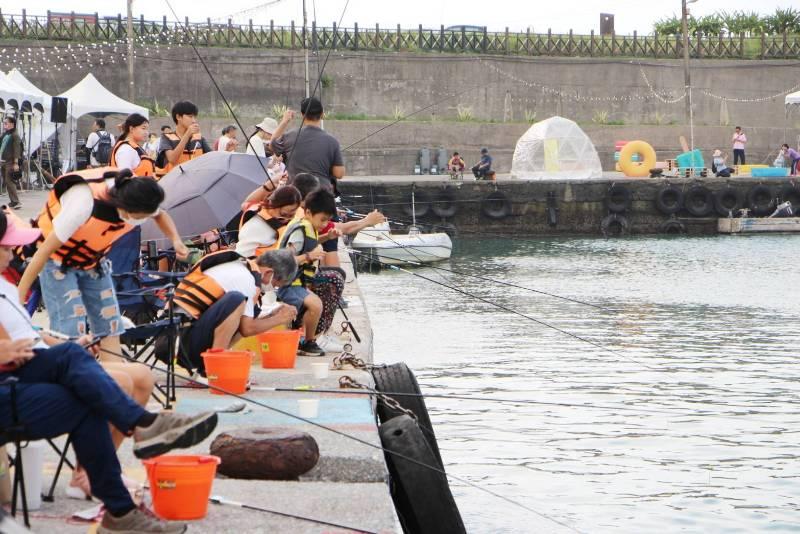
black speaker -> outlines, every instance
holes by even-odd
[[[67,98],[54,96],[51,102],[51,113],[50,120],[54,123],[67,123],[67,106],[68,100]]]

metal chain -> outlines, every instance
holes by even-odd
[[[418,420],[416,414],[400,405],[398,401],[393,398],[381,393],[375,389],[359,382],[347,375],[342,375],[339,380],[339,385],[342,390],[347,388],[364,390],[374,394],[377,401],[382,403],[391,410],[393,410],[409,416],[418,424]]]
[[[363,359],[359,358],[349,351],[353,349],[349,344],[344,347],[345,350],[338,356],[333,359],[333,370],[343,370],[346,365],[350,365],[352,368],[366,371],[372,368],[373,366],[366,363]]]

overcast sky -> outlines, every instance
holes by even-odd
[[[615,14],[616,33],[651,33],[653,21],[680,13],[681,0],[393,0],[350,0],[342,24],[374,27],[375,22],[387,27],[395,27],[398,23],[405,27],[433,27],[462,24],[488,26],[489,30],[503,31],[505,27],[518,31],[531,27],[531,31],[546,32],[549,27],[555,32],[568,32],[571,28],[577,33],[587,33],[591,30],[599,31],[599,16],[601,12]],[[187,16],[192,20],[204,20],[208,17],[225,20],[232,15],[243,22],[252,17],[254,23],[268,23],[271,18],[278,24],[289,24],[291,20],[302,21],[302,0],[228,0],[221,2],[202,0],[169,0],[180,18]],[[101,15],[113,15],[126,12],[125,0],[85,0],[68,2],[59,0],[25,0],[28,14],[46,14],[47,10],[55,11],[97,13]],[[732,11],[741,10],[771,13],[778,7],[798,7],[800,0],[701,0],[690,6],[693,15],[700,16],[723,10]],[[346,0],[306,0],[309,22],[313,19],[314,7],[318,24],[328,26],[341,18]],[[150,19],[173,18],[165,0],[134,0],[134,16],[141,14]],[[3,15],[21,12],[22,3],[2,2]]]

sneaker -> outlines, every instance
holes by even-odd
[[[141,460],[166,453],[175,448],[187,448],[200,442],[210,435],[217,425],[218,418],[216,412],[205,412],[193,415],[189,415],[172,412],[160,412],[153,423],[149,427],[136,429],[134,433],[134,455]]]
[[[17,210],[21,209],[22,206],[20,202],[10,202],[7,207]]]
[[[320,347],[328,353],[340,353],[344,351],[344,345],[338,341],[335,337],[328,335],[324,335],[317,339],[317,343],[319,347]]]
[[[120,517],[115,517],[106,511],[100,524],[97,530],[97,534],[142,534],[149,533],[178,534],[187,531],[187,524],[178,522],[167,522],[156,517],[151,513],[140,508],[139,507]]]
[[[326,351],[319,346],[314,340],[306,341],[299,345],[297,354],[305,356],[325,356]]]

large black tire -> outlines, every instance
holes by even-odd
[[[420,396],[399,396],[393,397],[399,405],[415,414],[425,437],[430,447],[433,451],[439,466],[443,466],[441,455],[425,401],[414,374],[404,362],[389,365],[373,367],[371,372],[375,383],[375,389],[380,392],[393,393],[412,393]],[[400,411],[386,407],[382,402],[377,403],[377,414],[380,422],[385,422],[403,414]]]
[[[714,209],[714,198],[712,193],[707,187],[696,185],[690,188],[684,198],[684,205],[686,210],[692,215],[696,217],[705,217],[712,213]]]
[[[680,211],[683,206],[683,192],[677,186],[671,185],[667,185],[659,190],[656,196],[656,207],[660,213],[667,215],[671,215]]]
[[[629,188],[623,185],[613,185],[608,191],[605,200],[606,206],[609,211],[613,213],[622,213],[630,209],[632,200],[631,192]]]
[[[424,217],[430,210],[430,203],[429,196],[426,192],[419,189],[414,190],[414,204],[416,217]],[[408,193],[402,208],[405,215],[411,217],[413,213],[412,206],[412,194]]]
[[[747,203],[749,208],[754,215],[767,215],[772,213],[776,206],[774,194],[768,186],[761,184],[755,186],[748,192],[747,199]]]
[[[676,219],[669,219],[661,224],[659,228],[659,232],[666,235],[678,235],[686,233],[686,228],[683,223]]]
[[[795,215],[800,213],[800,188],[798,188],[797,184],[785,184],[781,189],[780,193],[781,201],[784,202],[789,201],[791,204]]]
[[[738,190],[732,187],[727,187],[717,191],[714,195],[715,210],[720,217],[737,216],[739,210],[743,207],[742,195]]]
[[[629,234],[630,226],[627,218],[619,214],[610,214],[601,221],[601,232],[604,237],[619,237]]]
[[[442,218],[449,218],[454,216],[458,210],[458,203],[456,196],[451,189],[445,188],[438,194],[432,203],[432,210],[435,215]]]
[[[402,415],[383,423],[379,429],[382,446],[387,450],[385,457],[390,476],[390,485],[392,496],[404,533],[409,534],[458,534],[466,531],[457,506],[453,497],[445,474],[427,466],[438,467],[435,462],[436,458],[416,422],[410,416]]]
[[[511,215],[512,211],[511,203],[505,194],[499,191],[495,191],[491,193],[481,201],[481,210],[483,214],[489,218],[497,220],[506,218]]]

